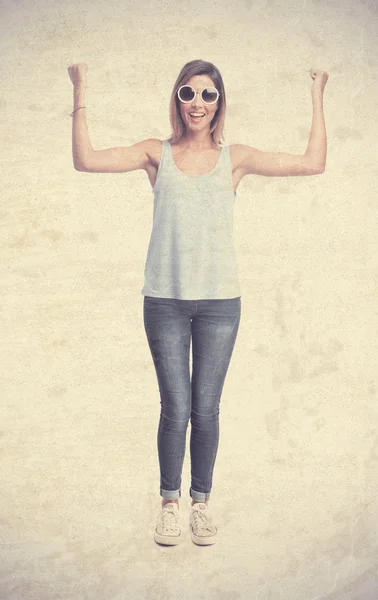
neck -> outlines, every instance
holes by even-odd
[[[185,135],[182,139],[182,141],[185,145],[187,147],[194,150],[207,149],[213,149],[216,145],[212,138],[209,130],[199,131],[200,132],[187,131]]]

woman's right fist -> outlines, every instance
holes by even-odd
[[[85,83],[86,77],[86,72],[88,71],[88,67],[86,63],[82,62],[81,63],[73,64],[69,65],[68,70],[69,75],[72,82],[74,86],[76,86]]]

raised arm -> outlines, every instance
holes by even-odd
[[[235,145],[235,151],[242,176],[249,174],[256,174],[268,176],[286,176],[313,175],[323,173],[325,169],[327,148],[327,141],[323,107],[323,95],[325,86],[329,76],[328,73],[315,69],[311,69],[311,76],[314,81],[311,88],[313,110],[312,123],[307,148],[304,154],[273,153],[260,151],[255,148],[242,144]]]
[[[127,147],[116,147],[103,150],[94,150],[90,140],[86,119],[85,96],[87,66],[85,62],[68,66],[69,75],[74,87],[74,106],[72,116],[72,153],[75,170],[90,172],[125,172],[140,169],[147,169],[151,162],[151,157],[156,151],[156,147],[160,140],[152,139],[146,140]]]

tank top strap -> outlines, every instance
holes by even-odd
[[[232,167],[231,162],[229,146],[228,144],[222,147],[223,163],[225,167]]]
[[[223,160],[223,164],[224,172],[229,174],[228,176],[231,182],[232,188],[232,192],[235,199],[235,196],[236,198],[237,192],[233,190],[232,179],[232,166],[230,149],[230,145],[228,144],[222,147]]]
[[[169,143],[167,139],[162,140],[162,147],[160,160],[154,185],[151,190],[154,194],[160,184],[160,180],[162,176],[164,177],[167,173],[167,171],[173,171],[171,162],[170,157],[171,159],[171,152],[169,147]]]
[[[164,163],[165,168],[168,168],[167,167],[172,170],[175,165],[173,160],[172,149],[171,145],[168,139],[164,139],[162,143],[162,153],[161,162]]]
[[[169,143],[167,139],[164,139],[162,142],[162,150],[161,161],[162,163],[164,159],[165,163],[169,157],[169,153],[168,151],[169,149],[168,145]]]

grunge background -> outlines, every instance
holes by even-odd
[[[5,600],[245,600],[372,600],[378,596],[378,414],[377,103],[377,4],[372,0],[324,0],[146,1],[140,4],[126,0],[59,2],[17,0],[1,4],[1,281],[1,497],[1,562],[0,599]],[[293,178],[246,177],[239,186],[235,207],[235,239],[242,290],[242,314],[239,332],[221,400],[220,440],[210,507],[220,535],[214,547],[197,548],[187,535],[189,506],[189,447],[184,465],[181,507],[186,539],[179,548],[156,546],[151,535],[160,506],[156,436],[160,406],[156,375],[144,331],[142,313],[143,272],[152,223],[153,196],[146,173],[100,174],[76,172],[71,157],[71,119],[73,88],[66,69],[71,62],[87,62],[87,122],[94,149],[128,145],[148,137],[170,136],[168,106],[172,86],[182,65],[197,57],[216,63],[223,75],[227,94],[226,143],[246,143],[263,150],[299,153],[305,151],[311,124],[311,67],[329,71],[324,100],[329,155],[324,175]]]

